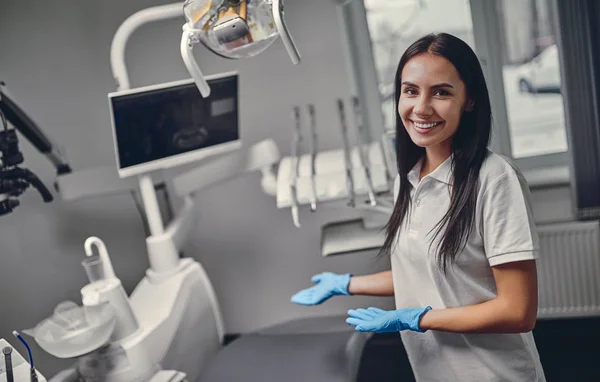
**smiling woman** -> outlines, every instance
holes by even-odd
[[[469,46],[461,40],[448,34],[431,34],[420,39],[409,47],[401,58],[395,76],[396,89],[395,94],[397,107],[396,132],[398,171],[401,186],[399,197],[388,227],[388,236],[382,252],[390,251],[397,230],[406,216],[411,198],[408,177],[409,173],[417,163],[421,162],[419,180],[437,168],[453,154],[452,163],[454,175],[452,201],[457,207],[449,210],[438,228],[452,221],[442,239],[438,261],[444,269],[454,258],[466,239],[468,229],[472,224],[478,185],[478,174],[486,157],[491,131],[491,107],[483,73],[477,57]]]
[[[348,310],[347,322],[360,332],[399,332],[417,381],[473,382],[498,380],[544,382],[545,377],[531,331],[536,322],[538,238],[529,203],[529,191],[522,175],[508,160],[488,150],[491,128],[491,109],[488,91],[479,59],[467,43],[452,35],[441,33],[424,36],[408,47],[398,63],[395,79],[397,177],[394,188],[394,209],[387,226],[387,235],[381,252],[391,257],[391,271],[362,276],[328,274],[313,280],[317,285],[294,296],[292,302],[313,305],[339,294],[394,295],[397,309],[388,311],[373,307]]]
[[[358,327],[368,327],[375,331],[387,329],[389,325],[378,327],[378,321],[396,322],[399,329],[417,380],[440,381],[518,380],[545,381],[544,375],[531,332],[536,320],[537,304],[536,266],[538,239],[528,205],[528,189],[520,172],[504,159],[488,150],[491,128],[491,109],[487,87],[478,58],[466,43],[452,35],[441,33],[424,36],[409,47],[400,60],[395,76],[397,113],[396,125],[398,172],[395,189],[396,201],[382,252],[391,255],[393,280],[397,310],[390,312],[348,312]],[[456,376],[450,379],[444,371],[449,370]],[[504,365],[492,369],[485,365]]]

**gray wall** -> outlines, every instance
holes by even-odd
[[[205,192],[195,198],[201,221],[184,253],[201,261],[213,280],[224,314],[227,332],[246,332],[286,319],[309,315],[344,313],[348,308],[372,305],[392,307],[392,299],[359,297],[334,299],[318,307],[308,308],[292,305],[288,299],[297,290],[307,286],[311,275],[325,270],[361,274],[387,269],[387,261],[376,261],[371,254],[324,259],[319,256],[320,224],[352,213],[321,208],[315,214],[301,210],[301,230],[293,227],[289,210],[276,210],[274,199],[261,193],[259,174],[251,174]],[[0,79],[6,81],[13,95],[52,138],[63,144],[74,170],[115,164],[106,95],[115,89],[109,64],[109,49],[112,36],[122,21],[137,10],[166,2],[145,0],[83,2],[78,0],[42,1],[0,1]],[[49,315],[58,302],[68,299],[79,302],[79,289],[87,282],[80,263],[84,256],[82,244],[88,236],[97,235],[106,242],[118,275],[129,292],[142,277],[147,266],[143,226],[130,194],[105,196],[73,202],[44,204],[33,190],[20,197],[22,205],[12,215],[0,218],[0,297],[2,304],[0,336],[13,341],[10,331],[30,327]],[[242,61],[225,61],[198,48],[197,56],[206,74],[237,70],[241,76],[241,116],[243,141],[250,144],[266,138],[275,139],[284,155],[290,152],[290,106],[310,102],[317,104],[322,149],[341,145],[334,106],[335,98],[349,95],[349,85],[333,1],[313,0],[286,0],[286,19],[303,57],[302,66],[292,66],[280,41],[258,57]],[[157,23],[139,30],[130,41],[126,56],[133,87],[188,77],[179,55],[179,43],[182,20]],[[535,191],[535,210],[541,221],[555,221],[570,216],[570,197],[568,189]],[[26,159],[25,166],[38,174],[48,186],[55,176],[52,166],[23,139],[21,145]],[[71,362],[59,361],[33,346],[39,370],[50,376]]]

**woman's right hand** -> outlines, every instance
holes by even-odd
[[[333,296],[340,295],[349,295],[348,286],[350,282],[351,274],[344,274],[342,275],[329,272],[326,272],[313,276],[311,281],[317,284],[309,288],[302,290],[291,297],[291,302],[301,305],[306,305],[308,306],[320,304]]]

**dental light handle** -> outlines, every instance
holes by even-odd
[[[195,33],[188,23],[187,23],[182,26],[183,29],[180,48],[182,57],[187,69],[194,80],[202,96],[205,98],[209,96],[211,91],[209,86],[203,74],[197,64],[193,55],[193,49],[192,49],[195,37]]]
[[[278,32],[281,38],[285,48],[291,60],[294,65],[299,64],[301,60],[300,54],[291,36],[283,18],[284,10],[283,4],[282,0],[273,0],[272,5],[272,10],[273,18],[275,22]]]

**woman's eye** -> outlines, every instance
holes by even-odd
[[[414,89],[410,88],[406,88],[404,91],[405,94],[412,95],[416,94],[416,91]]]
[[[436,96],[449,96],[450,94],[450,93],[444,90],[437,90],[435,93]]]

